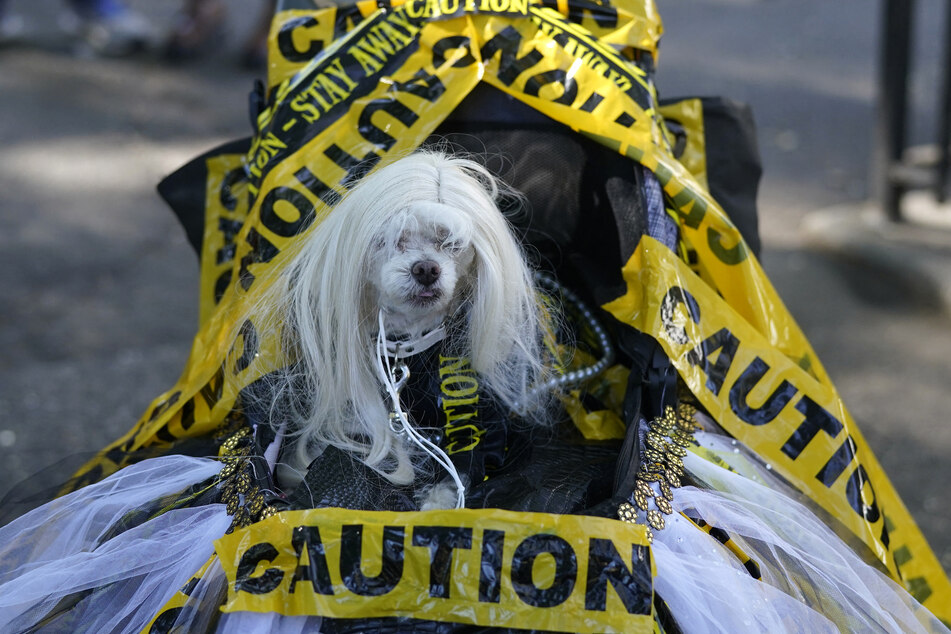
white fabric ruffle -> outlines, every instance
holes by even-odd
[[[710,463],[693,453],[683,460],[691,475],[711,488],[684,487],[676,490],[667,527],[654,535],[655,588],[684,632],[944,632],[948,630],[899,586],[867,564],[806,507],[794,500],[784,485],[763,469],[753,475],[758,482]],[[97,483],[53,501],[0,529],[0,631],[139,632],[214,553],[213,542],[227,530],[231,520],[221,503],[171,510],[111,538],[108,532],[130,512],[211,478],[222,468],[217,460],[168,455],[133,465]],[[239,612],[219,615],[217,611],[227,583],[219,562],[215,561],[195,587],[174,625],[180,631],[206,631],[217,617],[217,632],[278,632],[291,634],[320,631],[320,618]],[[759,565],[763,580],[755,580],[731,551],[680,515],[681,510],[725,531]],[[729,451],[722,438],[700,433],[698,438],[708,446]]]
[[[232,521],[221,504],[172,510],[103,541],[110,529],[128,513],[163,496],[176,494],[215,475],[222,466],[217,460],[177,456],[154,458],[126,468],[101,481],[46,504],[0,529],[0,632],[20,632],[39,625],[36,631],[103,632],[139,632],[214,552],[213,541],[223,535]],[[55,608],[76,604],[63,615],[43,622]]]
[[[674,492],[674,513],[665,529],[655,532],[653,551],[657,567],[656,588],[685,632],[699,632],[948,632],[947,628],[894,581],[862,560],[809,509],[782,492],[784,485],[766,486],[689,453],[684,462],[688,473],[713,488],[682,487]],[[675,513],[697,515],[710,524],[725,531],[760,566],[762,581],[753,579],[738,559],[716,540]],[[702,445],[717,442],[699,434]]]

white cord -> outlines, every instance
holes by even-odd
[[[430,456],[447,471],[453,480],[457,489],[457,495],[456,508],[465,508],[465,488],[456,468],[448,456],[441,448],[424,437],[414,428],[401,408],[399,391],[405,383],[409,376],[409,371],[405,364],[401,364],[403,372],[398,382],[394,374],[394,369],[390,363],[385,335],[383,310],[378,313],[379,328],[377,339],[376,367],[381,381],[391,401],[392,411],[401,425],[401,431],[405,433],[408,438]]]
[[[287,424],[286,420],[284,420],[276,432],[275,438],[266,449],[264,453],[264,457],[268,466],[269,472],[273,474],[279,455],[283,441]]]

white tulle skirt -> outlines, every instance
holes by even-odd
[[[684,459],[688,472],[712,488],[684,487],[675,491],[674,510],[665,529],[656,532],[653,546],[656,568],[655,588],[684,632],[944,632],[948,631],[898,585],[862,561],[808,509],[776,489],[723,469],[693,454]],[[173,510],[109,538],[110,529],[128,513],[163,496],[174,495],[217,474],[222,464],[212,459],[170,456],[147,460],[43,506],[0,529],[0,632],[47,631],[92,632],[140,632],[214,553],[213,542],[228,529],[230,519],[221,503]],[[220,632],[319,632],[320,617],[286,617],[276,614],[233,613],[220,616],[214,629]],[[188,632],[205,630],[227,584],[220,566],[215,562],[192,591],[190,601],[201,609],[182,610],[174,626]],[[730,534],[760,565],[763,580],[754,579],[730,551],[676,511],[698,516]]]
[[[770,487],[718,466],[690,452],[684,460],[685,470],[711,488],[684,487],[674,490],[674,511],[666,528],[656,533],[652,548],[657,568],[655,587],[685,632],[894,632],[948,632],[946,628],[900,586],[861,559],[810,510],[783,492],[784,486],[774,476]],[[736,556],[677,512],[699,517],[729,534],[758,565],[763,579],[755,580]],[[729,452],[730,440],[698,431],[697,439],[702,445]],[[761,473],[758,477],[770,480],[769,474]]]
[[[147,460],[124,469],[106,479],[48,503],[0,529],[0,632],[140,633],[215,552],[213,542],[224,534],[231,522],[222,503],[171,510],[115,536],[104,539],[126,515],[165,496],[175,495],[218,474],[222,465],[218,460],[173,455]],[[286,633],[319,632],[319,617],[286,617],[276,614],[235,613],[220,616],[216,629],[220,632],[277,632]],[[227,581],[219,564],[211,566],[191,595],[193,603],[207,608],[207,598],[219,595]],[[184,610],[172,625],[175,631],[191,632],[198,622],[208,622],[208,610]],[[73,606],[61,611],[65,601]],[[49,620],[49,615],[61,612],[59,616]]]
[[[139,632],[178,589],[182,587],[214,552],[213,541],[222,535],[231,522],[222,504],[172,510],[107,540],[102,539],[128,513],[163,496],[175,494],[216,474],[222,466],[217,460],[170,456],[149,460],[127,468],[100,482],[86,487],[40,507],[0,529],[0,632],[21,632],[41,624],[36,631]],[[46,631],[43,620],[64,601],[75,601],[75,605],[61,619],[50,622]]]

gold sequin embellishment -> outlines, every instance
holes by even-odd
[[[646,525],[649,543],[653,540],[653,530],[662,530],[666,524],[665,515],[673,514],[673,489],[681,486],[684,469],[683,459],[687,453],[687,447],[694,443],[693,434],[698,428],[694,418],[695,409],[691,405],[682,404],[677,410],[668,406],[662,416],[648,423],[649,430],[646,436],[646,443],[630,499],[620,504],[618,508],[618,518],[624,522]]]

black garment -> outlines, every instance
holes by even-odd
[[[497,402],[486,394],[467,358],[451,355],[440,345],[404,359],[411,375],[401,393],[401,406],[414,426],[422,435],[445,451],[465,483],[481,484],[489,472],[499,469],[505,460],[510,425],[507,413]],[[447,472],[433,460],[425,456],[419,458],[416,465],[417,479],[412,486],[397,486],[350,454],[334,447],[328,447],[309,466],[304,481],[289,495],[289,501],[294,508],[340,507],[355,509],[403,511],[419,510],[413,496],[421,488],[450,478]],[[474,501],[469,506],[482,506]]]

